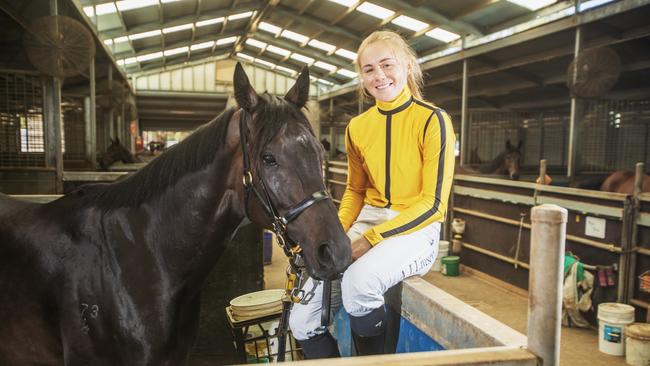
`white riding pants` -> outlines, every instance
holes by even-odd
[[[384,293],[390,288],[410,276],[427,274],[437,257],[440,234],[440,222],[435,222],[415,232],[385,239],[376,245],[347,268],[341,281],[332,281],[331,302],[331,310],[334,315],[342,303],[349,315],[358,317],[363,316],[384,305]],[[290,315],[289,324],[294,337],[298,340],[306,340],[324,332],[326,328],[321,326],[322,282],[309,278],[303,287],[306,292],[315,291],[309,302],[294,304]],[[354,223],[347,233],[348,237],[353,240],[359,237],[370,228],[393,218],[399,213],[390,209],[365,205]]]

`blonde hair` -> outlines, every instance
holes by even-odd
[[[375,31],[363,40],[357,51],[357,57],[355,63],[355,67],[359,77],[362,77],[362,73],[361,56],[368,46],[377,42],[384,42],[394,53],[397,57],[399,62],[401,62],[406,66],[407,72],[407,84],[413,96],[417,99],[423,100],[422,93],[423,77],[421,68],[417,60],[417,56],[415,52],[398,33],[391,31]],[[365,89],[362,82],[359,82],[359,93],[361,98],[370,99],[371,97]]]

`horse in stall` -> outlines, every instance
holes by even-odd
[[[235,98],[239,107],[229,109],[134,174],[116,183],[86,185],[48,204],[27,203],[0,193],[0,365],[47,364],[70,365],[185,365],[198,329],[201,287],[240,222],[247,217],[259,226],[280,228],[288,243],[299,245],[308,271],[316,279],[334,279],[351,263],[350,243],[338,219],[336,207],[325,191],[321,168],[322,149],[301,109],[308,99],[310,73],[305,69],[284,98],[254,92],[241,65],[237,64],[234,75]]]
[[[606,192],[611,192],[631,194],[634,194],[635,175],[635,171],[619,170],[609,175],[603,182],[600,187],[600,190]],[[650,176],[644,173],[641,192],[650,192]]]
[[[114,162],[120,161],[126,164],[131,164],[136,163],[141,161],[130,152],[125,146],[121,144],[120,140],[116,137],[114,140],[110,138],[111,144],[98,160],[99,163],[102,170],[107,170]]]
[[[508,139],[505,146],[506,149],[489,162],[489,163],[479,166],[478,170],[467,166],[460,166],[458,157],[456,160],[456,165],[455,170],[457,174],[475,174],[506,175],[513,180],[519,179],[520,172],[521,150],[522,143],[520,140],[517,146],[513,146]],[[472,157],[472,161],[481,161],[475,148],[471,151]]]

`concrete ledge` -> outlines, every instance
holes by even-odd
[[[48,203],[62,197],[62,195],[11,195],[11,197],[18,199],[35,203]]]
[[[455,350],[483,347],[505,346],[522,347],[527,344],[527,337],[447,293],[417,276],[403,281],[401,295],[401,315],[446,349]],[[392,307],[395,299],[389,299]]]

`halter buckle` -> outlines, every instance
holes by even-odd
[[[252,173],[249,171],[245,171],[243,177],[242,181],[245,188],[249,188],[252,184],[253,180]]]

